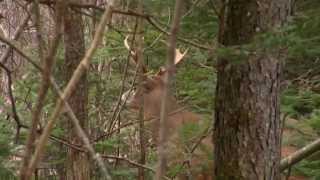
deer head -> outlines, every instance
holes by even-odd
[[[161,101],[163,97],[164,87],[165,89],[165,84],[164,77],[167,72],[168,74],[168,69],[161,67],[158,72],[154,75],[148,76],[143,74],[143,82],[135,90],[131,91],[130,90],[126,92],[122,95],[122,100],[126,100],[126,105],[130,108],[137,110],[143,105],[145,118],[149,118],[152,116],[157,117],[160,115],[160,111]],[[186,54],[187,50],[182,54],[179,49],[176,49],[175,61],[175,65],[181,62],[181,61]],[[130,47],[127,41],[128,39],[127,36],[124,42],[125,46],[129,51],[136,65],[138,62],[135,56],[136,53]],[[175,98],[172,96],[170,96],[169,101],[169,109],[173,110],[177,108],[177,104]],[[146,73],[146,69],[143,65],[143,72]]]
[[[146,75],[146,68],[142,65],[144,74],[143,77],[143,82],[134,90],[125,92],[122,96],[122,100],[126,102],[126,106],[134,110],[138,110],[143,107],[144,114],[144,119],[148,120],[153,119],[159,119],[160,115],[161,107],[161,103],[166,86],[164,79],[165,75],[170,71],[166,68],[161,68],[156,74],[152,75]],[[168,100],[169,117],[168,118],[168,133],[169,140],[173,143],[169,143],[170,153],[170,158],[172,165],[177,160],[181,159],[181,154],[184,150],[181,145],[177,129],[181,128],[184,124],[189,123],[196,123],[200,120],[200,116],[196,114],[183,109],[178,104],[175,98],[171,95]],[[190,164],[194,167],[198,167],[202,164],[209,164],[206,154],[198,150],[194,151],[195,156],[191,160]],[[159,125],[159,121],[152,121],[151,126],[152,138],[157,145],[157,138]],[[175,58],[175,66],[182,61],[187,52],[181,53],[179,49],[176,49]],[[129,38],[126,38],[124,43],[133,58],[134,62],[138,65],[138,62],[136,58],[136,54],[133,49],[129,47],[127,40]],[[200,180],[201,179],[210,179],[206,172],[202,172],[193,174],[194,179]],[[209,136],[206,138],[201,140],[201,144],[205,144],[211,148],[212,150],[211,139]],[[178,179],[189,179],[182,177]]]

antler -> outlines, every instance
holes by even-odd
[[[185,50],[183,54],[182,52],[181,54],[180,49],[176,49],[175,58],[174,63],[175,65],[179,63],[181,61],[188,51],[188,48],[186,51]]]
[[[128,40],[129,36],[126,36],[125,41],[124,39],[124,44],[125,46],[128,50],[132,56],[136,56],[136,54],[129,45]]]
[[[133,50],[134,49],[130,47],[128,41],[129,36],[126,36],[125,40],[124,41],[124,45],[128,50],[130,54],[131,55],[133,60],[135,64],[139,64],[138,63],[137,53]],[[141,63],[143,73],[146,73],[147,71],[147,69],[143,63]]]
[[[186,54],[187,54],[188,50],[188,49],[183,52],[185,53],[181,53],[180,49],[176,49],[175,52],[174,66],[175,65],[176,65],[181,62],[181,61]],[[160,67],[160,69],[157,74],[158,76],[162,75],[169,70],[164,67]]]
[[[129,45],[128,40],[129,36],[126,36],[125,40],[124,38],[124,45],[128,50],[133,58],[134,63],[138,64],[138,61],[137,54]],[[181,61],[187,53],[188,51],[188,49],[181,53],[180,49],[176,49],[175,51],[175,55],[174,64],[176,65],[181,62]],[[165,73],[168,70],[162,66],[157,74],[157,75],[161,75]],[[142,66],[143,73],[146,73],[147,71],[147,69],[143,63]]]

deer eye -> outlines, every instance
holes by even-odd
[[[153,86],[148,83],[143,83],[142,85],[142,89],[144,93],[148,93],[153,90]]]

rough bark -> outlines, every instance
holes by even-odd
[[[26,16],[26,12],[15,2],[10,0],[3,0],[0,4],[0,34],[5,37],[9,39],[14,39],[15,33],[19,25],[23,20],[23,16]],[[7,60],[1,62],[11,71],[11,75],[13,80],[18,77],[23,73],[23,62],[21,58],[18,54],[11,50],[8,52],[8,56],[10,55],[11,59],[7,63]],[[0,96],[4,101],[4,105],[9,107],[12,103],[10,99],[9,90],[7,85],[9,81],[5,71],[0,68]],[[4,54],[7,48],[4,42],[0,42],[0,55]],[[19,33],[20,39],[24,39],[23,38],[27,33]],[[26,45],[22,41],[18,41],[20,45]],[[4,109],[0,109],[0,113],[5,110]]]
[[[84,29],[83,25],[83,21],[81,15],[77,14],[73,11],[71,9],[67,9],[65,15],[64,22],[64,26],[65,60],[65,75],[66,81],[69,81],[74,71],[77,67],[83,57],[85,53]],[[67,150],[66,173],[68,180],[86,180],[90,179],[90,169],[88,156],[85,154],[71,148]],[[87,124],[88,114],[87,110],[88,96],[88,91],[86,74],[84,74],[78,84],[78,87],[73,93],[68,101],[76,116],[79,120],[80,124],[85,131],[87,128]],[[71,122],[71,120],[68,120],[69,138],[71,143],[81,145],[82,143],[81,139],[77,136],[76,131]]]
[[[214,174],[216,179],[258,180],[267,179],[280,179],[280,140],[279,97],[281,68],[280,51],[275,50],[276,53],[269,54],[265,50],[253,52],[236,62],[225,56],[219,58],[218,63],[218,77],[215,104],[214,140],[215,148],[214,153],[215,163]],[[235,45],[242,45],[253,42],[254,36],[261,32],[266,32],[281,26],[286,20],[289,10],[289,3],[285,0],[230,0],[225,6],[225,10],[220,23],[219,40],[221,44],[227,47],[235,47]]]

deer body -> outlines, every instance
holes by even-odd
[[[136,90],[132,94],[128,93],[123,96],[130,96],[126,98],[127,100],[127,106],[133,109],[138,110],[143,103],[144,119],[147,120],[151,120],[148,126],[151,132],[153,141],[156,145],[158,142],[158,132],[160,120],[161,104],[162,99],[165,86],[163,81],[161,77],[156,76],[151,78],[147,78],[143,85]],[[184,145],[181,140],[178,133],[181,128],[185,125],[191,123],[200,123],[201,119],[199,115],[192,112],[186,110],[178,104],[174,96],[170,95],[168,101],[168,110],[169,108],[167,123],[168,131],[168,154],[169,164],[173,164],[182,163],[186,160],[184,156]],[[205,161],[209,163],[208,167],[211,167],[212,162],[209,161],[207,156],[199,150],[195,150],[193,157],[190,162],[191,169],[196,166],[200,166]],[[193,173],[192,177],[196,177],[197,180],[208,180],[212,177],[204,174],[211,174],[209,173],[205,173]],[[210,137],[205,137],[201,142],[201,144],[204,144],[210,148],[208,149],[212,149],[211,141]],[[185,177],[179,177],[179,179],[188,179]]]
[[[168,114],[167,125],[166,124],[168,141],[167,148],[168,162],[169,166],[173,164],[178,164],[182,165],[187,160],[192,169],[200,169],[204,163],[208,168],[206,172],[202,171],[202,172],[197,171],[193,172],[187,176],[184,174],[178,175],[179,179],[213,180],[211,174],[213,174],[212,161],[208,158],[207,154],[198,148],[197,148],[191,152],[192,155],[187,158],[185,151],[191,148],[186,146],[179,135],[179,131],[184,125],[191,124],[196,124],[201,122],[201,116],[183,109],[177,102],[174,96],[170,95],[167,101]],[[144,75],[144,82],[133,92],[128,91],[122,95],[122,100],[126,100],[126,105],[132,109],[138,110],[143,106],[144,116],[144,120],[150,120],[147,127],[152,133],[152,139],[155,144],[158,144],[158,138],[160,119],[161,105],[166,86],[165,85],[164,76],[167,72],[167,70],[162,68],[156,75],[151,77]],[[209,148],[209,154],[213,154],[213,146],[211,140],[211,135],[204,138],[198,138],[197,141],[192,143],[197,145],[194,147],[205,146]],[[177,48],[176,50],[175,65],[179,63],[187,52],[181,53]],[[135,53],[129,46],[126,38],[124,43],[132,56],[135,57]],[[142,70],[145,72],[147,68],[142,65]],[[137,59],[132,59],[137,63]]]

